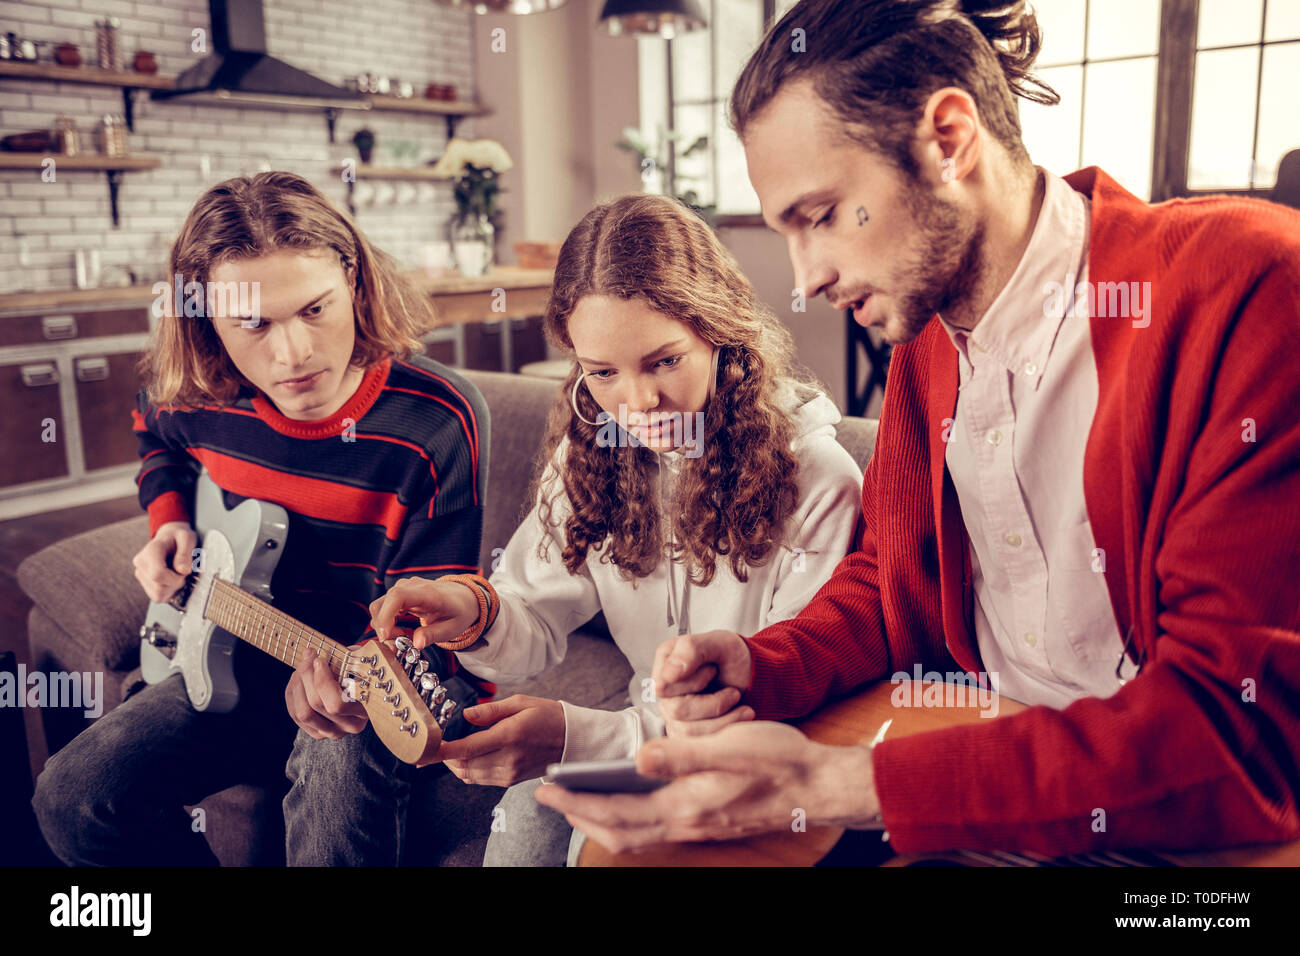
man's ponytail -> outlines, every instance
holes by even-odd
[[[959,0],[960,9],[989,42],[997,56],[1011,91],[1022,98],[1045,105],[1059,104],[1059,95],[1049,86],[1029,73],[1042,47],[1042,36],[1036,17],[1023,0],[1008,3],[1004,0]]]
[[[903,173],[917,175],[911,143],[927,97],[940,88],[953,85],[970,93],[985,126],[1019,164],[1031,162],[1021,136],[1017,97],[1049,106],[1060,101],[1057,93],[1030,73],[1043,41],[1037,19],[1023,0],[801,0],[772,26],[742,71],[731,95],[731,124],[743,141],[748,126],[786,83],[805,76],[811,78],[816,92],[832,110],[846,136],[891,160]]]

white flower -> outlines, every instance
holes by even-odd
[[[442,178],[457,179],[467,175],[467,165],[472,165],[481,169],[491,169],[499,175],[513,168],[513,163],[508,153],[503,146],[494,140],[484,139],[470,141],[454,138],[448,142],[446,151],[433,168],[435,174]]]

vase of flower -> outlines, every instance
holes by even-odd
[[[435,172],[453,181],[457,211],[449,224],[449,236],[459,272],[466,277],[476,277],[485,274],[493,263],[497,216],[496,199],[500,190],[499,175],[512,168],[513,164],[504,147],[492,140],[468,141],[452,138],[443,156],[434,164]]]
[[[481,212],[472,212],[452,220],[450,236],[454,257],[461,276],[469,278],[482,276],[491,268],[494,258],[495,229],[487,215]]]

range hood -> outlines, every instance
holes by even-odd
[[[272,108],[298,107],[348,109],[368,109],[370,104],[362,94],[327,82],[268,55],[267,50],[262,0],[209,0],[213,53],[178,75],[173,89],[151,91],[152,99]]]

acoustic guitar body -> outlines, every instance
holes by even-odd
[[[947,703],[943,706],[895,706],[894,696],[910,702],[918,697],[908,682],[897,684],[881,682],[852,697],[835,702],[795,724],[811,739],[822,744],[845,746],[870,743],[888,720],[887,740],[1012,715],[1027,709],[1025,705],[1007,698],[994,696],[996,718],[983,717],[973,693],[951,695],[955,701],[971,698],[968,703]],[[646,867],[669,866],[813,866],[825,857],[845,833],[842,827],[808,826],[806,832],[780,832],[734,841],[669,844],[645,850],[615,854],[588,838],[579,858],[579,866]],[[1202,866],[1300,866],[1300,841],[1270,846],[1243,847],[1201,852],[1155,853],[1167,865]],[[1032,865],[990,862],[988,857],[968,856],[959,852],[897,857],[888,860],[884,866],[903,866],[937,862],[969,866],[1000,865]],[[955,684],[956,691],[973,690]],[[991,696],[985,693],[984,704],[989,705]]]

